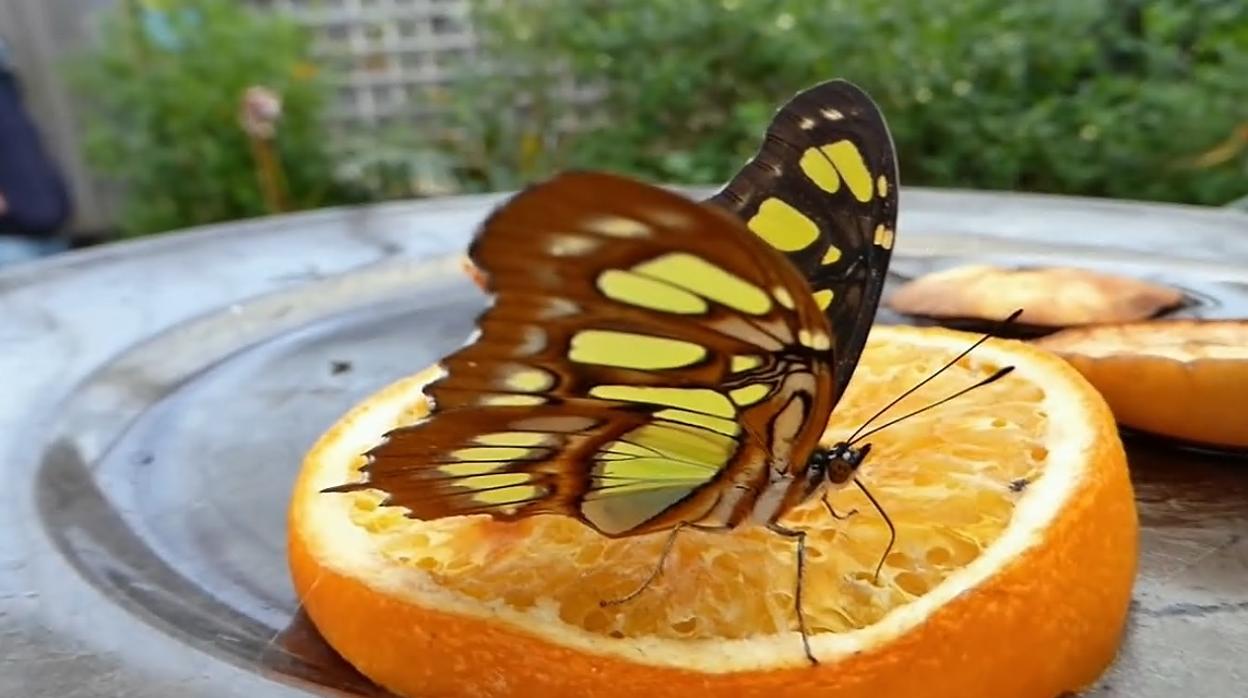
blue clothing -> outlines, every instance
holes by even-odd
[[[57,167],[45,150],[38,130],[24,107],[16,77],[0,63],[0,193],[5,203],[5,210],[0,216],[0,235],[34,238],[50,238],[70,219],[72,209],[68,189]]]

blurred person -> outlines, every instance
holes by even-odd
[[[0,38],[0,266],[44,256],[66,248],[66,242],[56,234],[72,215],[72,205],[64,179],[44,148],[37,128],[24,106],[17,77],[2,38]]]

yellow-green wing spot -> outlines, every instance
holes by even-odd
[[[799,161],[800,168],[807,177],[820,188],[829,193],[835,193],[840,190],[841,182],[840,176],[833,165],[829,157],[818,149],[812,147],[805,150]]]
[[[805,249],[819,237],[819,228],[815,222],[792,206],[778,198],[773,197],[765,200],[760,204],[758,211],[747,223],[748,227],[774,247],[785,252],[790,252]]]
[[[498,446],[480,446],[462,448],[450,452],[449,456],[459,461],[475,462],[492,461],[509,461],[527,458],[540,451],[531,448]]]
[[[481,462],[467,462],[446,464],[438,467],[438,471],[452,477],[460,478],[488,474],[506,466],[507,462],[489,461]]]
[[[823,289],[812,294],[816,304],[821,310],[826,310],[830,305],[834,297],[834,292],[830,289]]]
[[[683,367],[699,362],[707,356],[707,350],[699,344],[661,337],[624,332],[601,330],[583,330],[572,336],[569,357],[573,362],[645,370],[657,370]]]
[[[821,351],[829,349],[831,345],[831,341],[829,336],[821,330],[812,331],[803,327],[799,332],[799,343],[810,348]]]
[[[778,287],[773,290],[772,295],[781,306],[787,309],[791,310],[795,309],[794,301],[790,293],[784,287]]]
[[[832,144],[824,149],[831,159],[850,191],[857,200],[864,203],[870,200],[874,194],[871,174],[860,151],[852,141],[843,140]]]
[[[638,489],[625,493],[620,493],[610,490],[591,492],[581,501],[581,515],[599,530],[609,535],[624,533],[637,527],[674,505],[689,494],[700,483],[687,483],[644,489]]]
[[[487,446],[504,446],[527,447],[538,446],[548,444],[550,440],[550,434],[527,431],[510,431],[479,434],[472,440],[476,443]]]
[[[871,174],[859,149],[852,141],[842,140],[831,144],[817,148],[807,148],[799,161],[799,166],[809,179],[826,192],[833,193],[838,192],[843,182],[855,199],[865,203],[871,199],[875,190]]]
[[[633,402],[672,407],[693,412],[731,419],[735,417],[736,410],[726,396],[717,391],[705,388],[684,388],[614,385],[600,385],[591,388],[590,395],[597,398],[627,402]]]
[[[703,298],[687,290],[663,281],[632,272],[615,269],[610,269],[599,275],[596,285],[603,294],[614,300],[635,306],[665,312],[680,314],[699,314],[707,312],[709,306]]]
[[[740,426],[736,421],[706,414],[670,408],[661,410],[655,413],[656,418],[705,428],[729,436],[735,437],[740,431]]]
[[[891,249],[894,241],[894,231],[880,223],[874,231],[874,244],[885,249]]]
[[[555,377],[543,369],[530,367],[508,373],[503,381],[507,388],[521,392],[537,393],[547,390],[555,384]]]
[[[522,502],[536,498],[542,494],[543,489],[529,483],[532,477],[526,473],[496,473],[461,479],[455,483],[458,488],[471,492],[472,499],[479,503],[489,505],[502,505]]]
[[[757,286],[700,257],[688,253],[672,252],[634,266],[632,271],[684,289],[743,313],[762,316],[771,310],[772,304],[767,294]]]
[[[742,407],[747,406],[757,403],[766,397],[770,391],[770,387],[762,383],[755,383],[730,391],[731,400]]]
[[[834,245],[829,245],[821,260],[821,264],[826,265],[835,263],[841,259],[842,255],[842,251]]]
[[[887,178],[882,174],[877,177],[877,189],[880,197],[884,198],[888,196],[889,188],[889,184]]]
[[[725,465],[737,448],[737,441],[732,437],[692,425],[666,422],[651,422],[630,431],[604,448],[604,452],[621,452],[633,457],[629,459],[606,461],[602,467],[610,466],[610,471],[622,478],[626,475],[636,482],[622,483],[632,487],[653,487],[655,480],[704,481]]]
[[[732,373],[739,373],[751,370],[760,366],[764,363],[763,358],[757,355],[736,355],[732,357],[730,368]]]
[[[484,487],[479,483],[488,481],[476,476],[485,475],[506,467],[513,461],[529,459],[546,454],[546,449],[505,446],[481,446],[461,448],[450,452],[447,457],[461,462],[439,466],[438,470],[451,477],[466,478],[455,484],[473,489]]]
[[[581,504],[581,513],[592,525],[609,534],[621,533],[637,527],[660,514],[716,475],[730,461],[738,445],[734,438],[696,426],[667,423],[651,423],[633,430],[603,448],[591,473],[591,487]]]

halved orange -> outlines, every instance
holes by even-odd
[[[1202,445],[1248,449],[1248,410],[1243,408],[1248,395],[1248,321],[1175,320],[1133,323],[1067,330],[1036,341],[1039,345],[1064,356],[1103,394],[1120,423],[1133,428]]]
[[[1020,307],[1023,311],[1016,324],[1036,328],[1054,328],[1142,320],[1182,304],[1185,296],[1176,289],[1132,278],[1082,268],[1052,267],[1015,269],[976,264],[960,266],[931,273],[903,284],[886,300],[889,307],[904,314],[947,320],[975,320],[996,322]]]
[[[389,429],[427,413],[421,387],[438,374],[434,368],[398,382],[364,401],[324,435],[309,453],[295,488],[289,516],[289,554],[294,583],[307,612],[329,643],[364,674],[402,696],[786,696],[970,698],[1047,698],[1091,684],[1114,657],[1125,622],[1136,565],[1137,521],[1124,455],[1110,411],[1095,390],[1060,358],[1020,342],[992,340],[889,413],[902,414],[1012,364],[1016,371],[988,387],[877,433],[861,477],[897,525],[898,539],[877,582],[872,573],[888,541],[880,514],[854,488],[839,491],[831,501],[849,519],[833,520],[818,503],[794,510],[785,523],[810,529],[806,608],[817,666],[804,658],[793,607],[795,570],[793,544],[761,529],[682,534],[660,579],[633,602],[604,608],[598,603],[633,590],[657,563],[664,533],[611,541],[566,518],[546,516],[508,525],[476,516],[424,522],[407,519],[401,509],[380,506],[379,493],[321,494],[323,488],[358,479],[359,455]],[[940,329],[877,327],[826,437],[843,437],[878,407],[927,375],[974,339],[971,335]]]

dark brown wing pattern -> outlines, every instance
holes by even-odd
[[[804,468],[832,408],[832,372],[828,323],[797,270],[731,216],[652,186],[606,174],[570,173],[520,193],[487,220],[469,252],[497,299],[479,320],[480,335],[444,361],[446,375],[428,388],[435,412],[420,423],[395,430],[369,454],[364,481],[334,488],[334,492],[376,488],[421,520],[478,512],[508,520],[545,512],[574,516],[607,535],[621,536],[670,527],[682,521],[715,520],[734,524],[748,514],[753,487],[765,482],[769,465]]]
[[[870,330],[883,288],[896,227],[898,204],[898,175],[893,143],[883,117],[874,102],[860,88],[839,79],[815,86],[799,94],[779,110],[767,132],[761,149],[727,185],[707,202],[736,214],[757,234],[786,255],[811,285],[818,304],[825,309],[833,336],[836,394],[842,394],[852,375]]]

